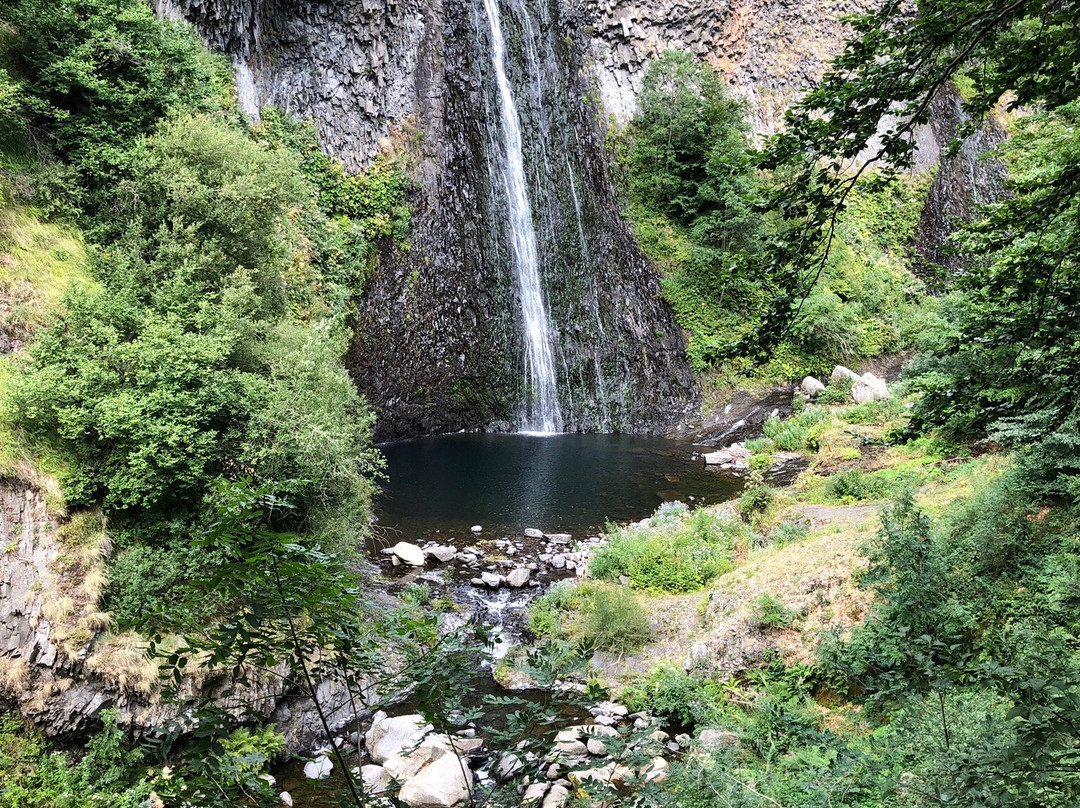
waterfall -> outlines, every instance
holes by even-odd
[[[526,179],[519,114],[507,75],[505,62],[506,50],[497,0],[483,0],[490,28],[492,44],[492,62],[497,82],[503,144],[502,174],[507,196],[513,255],[524,328],[527,389],[526,413],[523,428],[528,431],[551,433],[562,431],[563,421],[559,405],[548,313],[540,281],[539,252]]]
[[[595,320],[599,337],[593,351],[593,360],[596,382],[596,389],[600,410],[600,417],[597,425],[599,431],[605,431],[610,428],[610,415],[606,390],[601,367],[600,348],[605,336],[603,324],[600,314],[599,293],[594,277],[591,306]],[[567,153],[566,163],[572,200],[574,207],[582,261],[588,264],[590,259],[583,220],[581,203],[577,192],[573,169]]]

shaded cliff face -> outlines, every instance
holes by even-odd
[[[15,703],[24,717],[48,736],[76,742],[98,729],[102,710],[117,709],[120,722],[138,737],[180,715],[181,706],[210,697],[218,708],[242,717],[251,709],[264,715],[284,737],[289,751],[308,750],[322,729],[314,704],[300,693],[285,690],[288,670],[282,665],[243,686],[233,686],[223,670],[213,675],[192,665],[192,673],[183,679],[176,701],[161,699],[158,665],[144,657],[145,639],[130,632],[114,633],[100,603],[105,561],[112,547],[98,514],[63,516],[49,509],[43,489],[38,484],[10,478],[0,478],[0,637],[0,704]],[[325,680],[319,685],[328,708],[342,727],[356,717],[354,695],[335,681]]]
[[[993,114],[970,134],[963,138],[955,152],[949,153],[947,147],[971,121],[963,110],[961,96],[951,87],[946,87],[934,98],[930,112],[930,126],[941,158],[921,216],[917,233],[915,270],[929,285],[934,286],[964,271],[965,263],[961,257],[947,251],[947,242],[959,225],[971,222],[978,206],[1000,200],[1006,195],[1008,175],[1006,164],[993,152],[1009,137],[1000,114]]]
[[[528,397],[522,326],[502,165],[504,157],[490,31],[482,0],[339,0],[321,3],[287,3],[274,0],[184,0],[158,9],[191,19],[211,43],[233,57],[247,107],[271,103],[302,117],[315,117],[325,146],[351,167],[362,167],[388,138],[417,158],[420,179],[408,249],[385,246],[355,314],[356,339],[348,360],[358,384],[378,411],[378,439],[475,428],[517,429]],[[678,419],[695,395],[681,333],[659,293],[659,282],[619,215],[603,147],[603,137],[582,65],[587,54],[581,15],[553,0],[503,0],[499,7],[507,48],[506,69],[521,122],[525,169],[540,259],[541,286],[549,309],[560,406],[567,430],[645,431]]]

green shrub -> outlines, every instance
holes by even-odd
[[[368,446],[371,417],[340,361],[346,344],[344,331],[330,322],[300,322],[287,316],[286,279],[294,254],[289,242],[298,236],[289,211],[307,204],[308,189],[288,153],[263,148],[221,121],[207,117],[181,117],[163,127],[141,150],[133,189],[136,202],[124,240],[99,251],[93,268],[102,285],[68,291],[64,319],[40,331],[28,349],[33,363],[10,385],[14,419],[33,441],[59,450],[70,462],[62,483],[67,500],[76,507],[102,505],[122,522],[150,518],[198,521],[212,480],[221,475],[251,474],[293,500],[300,527],[337,546],[350,545],[363,527],[377,459]]]
[[[414,605],[425,605],[429,603],[431,599],[431,590],[429,584],[412,582],[406,585],[401,592],[400,597],[403,602]]]
[[[829,477],[825,486],[826,492],[831,498],[839,500],[864,500],[877,498],[887,494],[888,487],[881,477],[865,473],[859,468],[841,471]]]
[[[590,562],[590,573],[597,579],[614,581],[626,575],[634,588],[675,593],[694,591],[724,572],[732,569],[736,542],[750,538],[747,530],[736,522],[713,514],[700,507],[688,515],[686,505],[661,506],[645,528],[609,528],[607,543],[594,553]]]
[[[775,499],[772,489],[764,485],[754,485],[743,492],[738,501],[738,511],[745,518],[766,512]]]
[[[818,394],[816,401],[820,404],[824,405],[841,404],[849,402],[854,380],[847,376],[843,376],[838,379],[829,383],[825,390]]]
[[[631,653],[640,649],[652,636],[651,628],[644,611],[632,592],[622,587],[602,587],[595,591],[582,629],[581,642],[585,648],[595,651],[607,651],[619,654]]]
[[[904,404],[902,399],[898,397],[848,406],[839,411],[836,416],[850,424],[878,424],[896,417],[904,412]]]
[[[776,447],[771,439],[766,437],[758,438],[750,439],[745,442],[745,448],[753,454],[759,454],[771,452]]]
[[[214,567],[219,558],[203,549],[196,549],[185,541],[166,547],[144,544],[137,544],[122,550],[108,564],[108,575],[104,598],[104,607],[121,629],[137,628],[145,631],[163,627],[163,621],[169,621],[170,595],[178,584]],[[219,604],[208,594],[201,617],[208,618]]]
[[[148,5],[134,0],[13,0],[0,11],[0,20],[12,26],[1,42],[12,78],[18,82],[19,112],[34,142],[63,167],[39,173],[38,203],[45,207],[109,219],[123,199],[132,197],[125,185],[131,170],[132,146],[172,112],[221,110],[230,107],[228,64],[223,58],[211,55],[189,26],[158,19]]]
[[[632,683],[622,694],[622,698],[630,710],[643,710],[660,717],[675,721],[684,727],[705,726],[716,722],[725,707],[725,699],[718,682],[692,677],[672,667],[660,666],[652,671],[648,676]]]
[[[784,522],[774,528],[770,536],[771,543],[781,547],[800,540],[806,537],[809,531],[805,526],[789,522]]]
[[[142,776],[145,770],[142,751],[131,748],[118,724],[116,710],[107,710],[102,713],[103,728],[88,740],[84,756],[76,762],[60,751],[50,751],[42,739],[13,716],[0,715],[0,799],[0,808],[81,808],[97,804],[126,808],[144,808],[152,787]]]
[[[799,612],[786,606],[767,592],[763,592],[752,604],[752,611],[754,622],[759,628],[772,629],[786,629],[795,626],[798,622],[801,616]]]

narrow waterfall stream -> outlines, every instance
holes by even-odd
[[[523,431],[554,433],[563,431],[563,420],[559,405],[549,319],[540,279],[539,254],[525,170],[520,119],[506,71],[506,47],[497,0],[484,0],[484,6],[491,32],[492,62],[497,82],[503,146],[502,173],[507,196],[513,255],[524,328],[527,387],[526,410],[523,425]]]

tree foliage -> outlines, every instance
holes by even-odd
[[[781,215],[779,235],[766,250],[766,269],[775,296],[756,340],[765,349],[779,343],[821,272],[851,190],[869,168],[890,173],[909,165],[915,150],[914,128],[927,122],[932,99],[961,75],[972,88],[965,107],[976,120],[992,109],[1007,92],[1010,108],[1041,106],[1051,110],[1076,100],[1078,87],[1074,66],[1078,44],[1073,4],[1059,1],[967,0],[914,4],[891,0],[872,12],[851,18],[853,36],[820,83],[787,116],[786,131],[774,138],[761,164],[786,179],[770,195],[767,206]],[[1068,209],[1076,188],[1066,181],[1048,195],[1045,212]]]
[[[683,52],[669,51],[649,66],[638,101],[639,111],[631,123],[626,161],[630,190],[634,198],[686,228],[697,243],[714,250],[733,252],[751,248],[760,231],[760,218],[751,210],[756,194],[756,183],[750,168],[747,136],[746,103],[730,97],[712,67]]]
[[[15,107],[39,156],[63,165],[64,187],[51,192],[69,197],[52,201],[73,214],[96,216],[124,199],[114,196],[112,184],[125,173],[127,147],[176,109],[209,111],[227,108],[228,71],[223,60],[210,55],[188,26],[158,20],[147,4],[133,0],[15,0],[0,10],[2,60],[18,91],[8,106]],[[40,195],[43,200],[50,191],[43,189]]]

